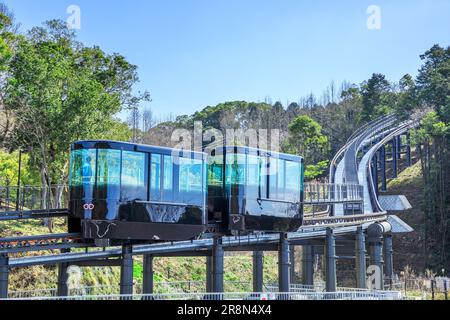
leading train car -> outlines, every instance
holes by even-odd
[[[301,227],[303,220],[303,204],[304,162],[302,157],[245,147],[224,147],[220,146],[209,151],[210,155],[208,162],[208,209],[209,223],[214,223],[219,226],[219,232],[224,234],[241,235],[260,231],[267,232],[295,232]]]
[[[136,242],[180,241],[194,239],[204,232],[207,222],[206,200],[207,190],[207,158],[205,153],[185,151],[142,145],[110,141],[80,141],[71,145],[70,178],[69,232],[80,232],[85,240],[93,240],[97,245],[104,246],[125,241]]]

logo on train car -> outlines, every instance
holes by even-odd
[[[91,211],[95,208],[94,204],[84,204],[84,207],[83,205],[84,210],[91,210]]]

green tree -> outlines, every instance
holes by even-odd
[[[362,120],[366,122],[371,120],[381,115],[386,113],[390,108],[391,97],[392,99],[391,90],[391,86],[389,82],[384,75],[375,73],[369,80],[365,82],[361,85],[362,101]]]
[[[315,121],[307,116],[299,116],[293,120],[293,121],[289,126],[289,137],[284,146],[285,151],[303,156],[306,164],[310,170],[306,174],[307,177],[313,178],[322,174],[325,170],[323,160],[327,159],[329,147],[328,138],[322,134],[322,127]],[[322,162],[320,166],[318,162]]]
[[[42,185],[66,184],[68,176],[68,155],[70,143],[78,140],[104,138],[115,139],[128,137],[127,129],[113,117],[123,108],[137,103],[142,99],[148,99],[148,93],[136,97],[132,92],[132,87],[138,81],[137,67],[127,62],[123,56],[117,54],[109,55],[105,53],[98,47],[86,47],[76,41],[75,34],[61,21],[46,22],[45,27],[33,28],[26,37],[20,39],[10,64],[9,77],[6,90],[5,107],[14,115],[14,125],[8,145],[10,149],[30,150],[30,159],[40,170]]]

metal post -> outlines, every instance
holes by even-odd
[[[58,279],[57,292],[57,296],[61,297],[65,297],[69,296],[68,279],[69,276],[67,272],[69,265],[68,263],[61,263],[59,264],[58,265]],[[60,253],[66,253],[70,252],[70,248],[65,250],[64,249],[60,251],[62,252]]]
[[[356,263],[356,272],[357,288],[366,289],[366,255],[365,236],[363,228],[359,226],[356,235],[356,245],[355,249]]]
[[[120,295],[133,295],[133,266],[132,249],[132,245],[122,245],[122,263],[121,268]]]
[[[8,268],[9,263],[9,259],[7,255],[0,255],[0,299],[6,299],[8,298],[8,294],[9,274],[9,266]]]
[[[213,282],[212,280],[213,289],[212,287],[214,293],[220,293],[224,292],[223,273],[224,275],[224,254],[222,242],[222,238],[218,237],[213,239],[213,245],[212,265],[213,277]]]
[[[279,256],[278,266],[279,270],[279,292],[286,293],[290,291],[290,285],[289,272],[290,266],[289,255],[290,257],[289,250],[289,243],[287,239],[287,233],[281,233],[280,235],[279,252],[278,256]]]
[[[326,292],[335,292],[337,285],[336,266],[335,243],[335,237],[331,228],[327,228],[326,234],[325,249],[324,247],[325,253],[325,261],[326,283]]]
[[[407,145],[406,149],[407,161],[407,165],[410,166],[412,165],[411,152],[411,136],[409,132],[406,133]]]
[[[295,266],[295,247],[296,246],[292,245],[290,247],[290,283],[295,283],[296,279]]]
[[[389,280],[390,285],[392,285],[393,273],[393,250],[392,235],[387,233],[384,237],[384,253],[385,271],[385,275]]]
[[[378,289],[383,290],[384,282],[383,260],[382,247],[382,237],[380,237],[377,239],[372,238],[370,241],[370,255],[371,263],[379,268],[379,275],[380,277],[378,285],[377,283]]]
[[[21,175],[22,157],[22,152],[23,151],[19,150],[19,155],[18,172],[17,190],[16,193],[16,211],[19,211],[20,192],[21,180]]]
[[[263,292],[263,265],[264,253],[261,251],[254,251],[253,254],[253,292]]]
[[[392,160],[393,178],[397,178],[398,174],[397,157],[397,140],[395,137],[392,141]]]
[[[209,293],[213,292],[212,279],[212,260],[213,260],[211,256],[207,256],[206,259],[206,291]]]
[[[303,284],[313,286],[314,284],[314,251],[312,246],[308,245],[304,246],[303,247],[303,255],[302,253],[303,258],[302,262]]]
[[[153,278],[153,256],[151,255],[144,255],[143,260],[143,294],[153,294],[153,285],[154,287]]]
[[[386,168],[386,153],[385,146],[382,146],[381,150],[380,148],[380,156],[381,174],[381,180],[382,184],[381,189],[384,193],[387,189]]]
[[[400,160],[401,160],[401,150],[402,148],[401,135],[400,135],[396,137],[397,141],[397,151],[396,149],[397,159]]]

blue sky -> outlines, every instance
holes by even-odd
[[[78,32],[79,38],[87,45],[98,45],[109,53],[116,52],[123,54],[130,62],[139,66],[140,82],[136,90],[150,90],[153,100],[150,106],[157,115],[190,114],[206,106],[233,100],[264,101],[265,97],[284,102],[295,101],[311,92],[320,96],[330,81],[359,83],[370,77],[373,72],[385,73],[390,80],[397,81],[406,73],[415,74],[420,65],[419,55],[436,43],[446,46],[450,45],[450,0],[370,0],[315,1],[299,0],[134,0],[127,1],[85,0],[3,0],[14,12],[24,31],[46,20],[56,18],[66,20],[69,16],[66,12],[68,6],[74,4],[81,8],[81,28]],[[381,7],[381,30],[368,30],[366,23],[368,18],[367,7],[372,4]]]

